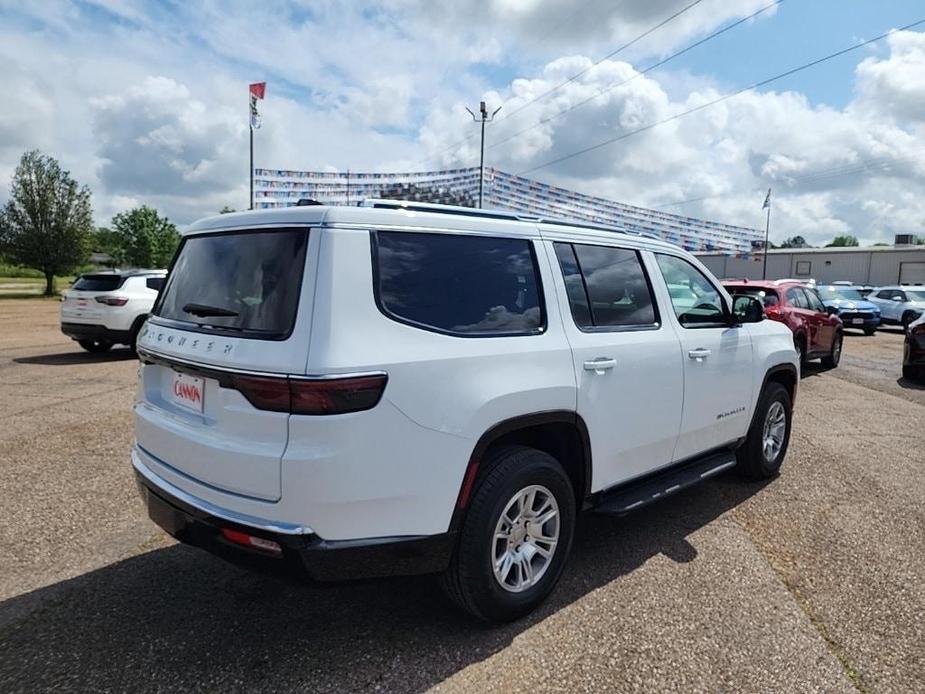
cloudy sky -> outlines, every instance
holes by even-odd
[[[478,164],[477,129],[464,109],[483,99],[502,110],[488,132],[486,163],[505,170],[615,200],[741,225],[762,227],[764,190],[774,188],[772,241],[799,233],[817,244],[850,232],[868,244],[925,227],[925,24],[787,78],[573,158],[547,165],[565,155],[659,121],[807,62],[925,18],[922,0],[787,0],[650,71],[652,65],[769,5],[773,0],[703,0],[621,52],[603,58],[693,2],[689,0],[434,0],[245,2],[137,2],[133,0],[0,0],[0,85],[6,101],[0,112],[0,201],[7,196],[9,178],[22,152],[35,147],[58,158],[80,182],[91,185],[97,221],[144,202],[157,207],[179,224],[247,203],[247,82],[268,82],[262,128],[256,134],[256,165],[277,168],[388,171]]]

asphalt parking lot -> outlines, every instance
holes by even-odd
[[[430,578],[414,578],[325,587],[292,585],[242,571],[204,553],[172,543],[147,519],[136,497],[128,459],[136,362],[127,351],[87,355],[57,331],[57,301],[3,300],[0,311],[0,691],[420,691],[639,691],[922,692],[925,664],[925,387],[900,379],[901,330],[847,337],[842,365],[832,372],[810,366],[801,384],[790,451],[782,476],[768,484],[748,484],[728,475],[624,519],[590,516],[583,520],[569,567],[551,600],[527,620],[496,629],[478,625],[450,608]]]

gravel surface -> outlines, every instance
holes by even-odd
[[[87,355],[57,331],[57,303],[38,300],[0,300],[0,632],[0,691],[331,691],[633,691],[914,692],[925,682],[925,423],[925,388],[900,380],[901,332],[847,338],[842,366],[830,372],[811,365],[801,383],[793,439],[782,476],[768,484],[747,484],[730,474],[623,519],[583,517],[569,566],[552,599],[530,618],[499,628],[481,626],[452,610],[428,577],[325,587],[294,585],[242,571],[197,550],[174,544],[147,520],[136,497],[128,460],[136,363],[127,352]]]

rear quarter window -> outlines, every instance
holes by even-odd
[[[539,334],[545,326],[541,287],[532,243],[526,239],[486,237],[476,235],[378,231],[372,233],[373,260],[376,300],[381,311],[392,319],[428,330],[467,337]]]

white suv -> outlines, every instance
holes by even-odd
[[[165,281],[167,270],[133,270],[129,271],[113,271],[84,274],[63,294],[61,310],[61,330],[87,351],[98,353],[107,351],[115,344],[124,344],[134,348],[137,336],[145,319],[152,308]]]
[[[389,201],[367,201],[361,208],[312,206],[224,215],[199,221],[187,231],[162,293],[139,337],[140,375],[132,461],[150,517],[175,537],[229,558],[303,572],[319,580],[439,572],[449,595],[471,614],[492,621],[512,619],[532,609],[553,589],[569,554],[577,512],[586,509],[620,515],[736,465],[753,478],[775,476],[787,451],[799,364],[788,327],[765,318],[754,297],[731,297],[693,256],[668,243],[624,233],[519,218],[513,214]]]

